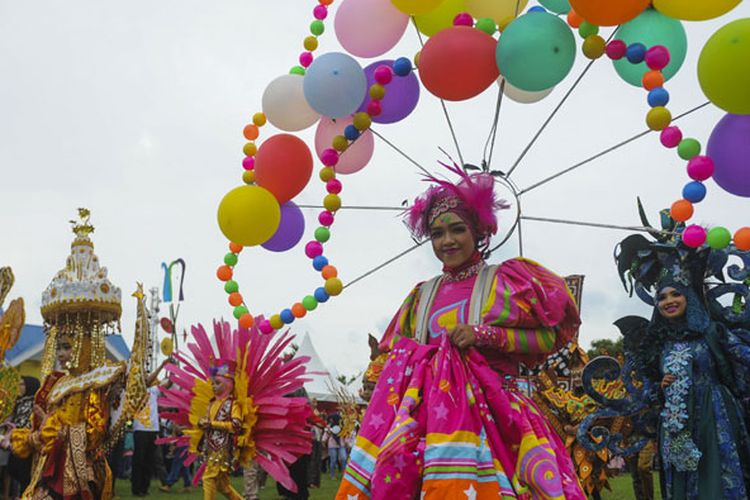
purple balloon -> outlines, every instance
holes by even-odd
[[[385,86],[385,95],[381,102],[382,106],[382,113],[372,118],[373,122],[385,124],[397,122],[407,117],[415,108],[419,100],[420,88],[419,82],[414,72],[410,72],[407,76],[403,77],[394,74],[391,82]],[[381,60],[368,65],[364,70],[367,81],[367,88],[376,83],[374,75],[376,69],[383,64],[392,67],[394,60]],[[358,111],[366,111],[368,105],[372,100],[368,93]]]
[[[294,202],[289,201],[281,205],[281,217],[279,226],[276,232],[271,238],[261,245],[265,249],[276,252],[284,252],[294,247],[301,239],[303,235],[305,227],[304,217],[301,211]]]
[[[744,115],[726,114],[717,124],[712,132],[707,145],[707,154],[713,159],[715,167],[713,178],[720,187],[731,194],[744,197],[750,197],[750,115]]]

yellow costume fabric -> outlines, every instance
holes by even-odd
[[[36,414],[32,418],[32,429],[15,429],[10,437],[13,453],[21,457],[27,457],[33,453],[35,457],[30,485],[21,497],[25,500],[53,498],[59,495],[67,499],[108,499],[112,498],[111,483],[111,473],[105,457],[105,441],[108,436],[109,410],[109,394],[116,380],[102,380],[88,388],[69,391],[53,402],[49,396],[56,386],[70,380],[74,376],[55,372],[46,378],[42,387],[36,396],[35,401],[47,415],[42,423]],[[123,370],[115,371],[115,379],[121,378]]]

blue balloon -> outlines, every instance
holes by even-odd
[[[344,131],[344,135],[348,140],[353,141],[357,139],[359,137],[360,133],[357,128],[353,125],[347,125]]]
[[[330,297],[323,287],[320,287],[315,290],[314,295],[315,299],[320,303],[323,303],[327,301]]]
[[[291,310],[289,309],[284,309],[280,314],[280,318],[284,324],[291,324],[295,319]]]
[[[399,76],[407,76],[412,70],[412,63],[407,57],[401,57],[394,61],[392,68],[395,74]]]
[[[651,90],[648,95],[647,99],[649,106],[653,107],[662,106],[666,106],[669,101],[669,94],[667,90],[662,87],[658,87]]]
[[[706,194],[706,188],[704,184],[698,181],[693,181],[685,185],[682,192],[683,198],[693,203],[699,203],[705,198]]]
[[[347,116],[355,112],[363,100],[367,91],[367,83],[362,67],[355,59],[344,53],[331,52],[322,55],[315,59],[305,73],[303,85],[304,95],[309,105],[316,111],[322,115],[333,118]]]
[[[328,259],[324,256],[322,255],[318,255],[320,256],[316,256],[313,260],[313,266],[316,271],[322,271],[323,268],[329,263]]]
[[[539,6],[535,6],[530,8],[529,8],[527,12],[546,12],[546,9],[543,7]]]
[[[626,50],[626,57],[630,63],[637,64],[643,61],[647,50],[644,44],[640,43],[633,43],[628,46]]]

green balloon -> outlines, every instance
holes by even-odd
[[[308,311],[311,311],[317,308],[318,302],[313,296],[309,295],[308,295],[303,298],[302,303],[303,307]]]
[[[706,243],[712,248],[715,249],[722,249],[728,246],[731,241],[732,236],[729,230],[723,227],[714,227],[708,231]]]
[[[687,161],[691,159],[700,154],[701,150],[701,146],[700,142],[695,139],[691,138],[686,138],[681,141],[678,145],[678,154],[680,158]]]
[[[244,314],[249,313],[249,311],[247,307],[242,305],[234,308],[233,312],[234,318],[238,319]]]
[[[539,3],[548,10],[557,14],[567,14],[571,8],[568,0],[539,0]]]
[[[327,242],[330,238],[330,231],[328,228],[324,227],[320,227],[316,229],[314,234],[317,241],[323,243]]]
[[[240,289],[237,282],[233,280],[230,280],[225,283],[224,288],[225,292],[229,294],[236,292]]]
[[[599,27],[596,25],[586,22],[588,21],[583,21],[579,28],[579,34],[583,39],[587,38],[592,35],[597,35],[599,32]]]
[[[325,27],[324,23],[320,20],[316,20],[311,23],[310,27],[310,31],[313,35],[318,36],[322,35],[325,31]]]
[[[238,258],[236,254],[232,253],[227,253],[224,258],[224,263],[229,266],[234,266],[238,263]]]
[[[490,18],[484,18],[477,20],[475,27],[480,30],[492,36],[497,31],[497,27],[495,21]]]
[[[685,30],[680,21],[666,16],[655,10],[649,8],[634,19],[622,25],[615,35],[615,39],[622,40],[628,45],[635,43],[643,43],[647,49],[656,45],[663,45],[670,51],[670,63],[661,70],[666,81],[676,74],[684,62],[687,51],[687,38]],[[645,63],[632,64],[625,57],[613,62],[616,71],[623,80],[637,87],[642,87],[642,77],[649,69]]]
[[[294,66],[291,68],[289,73],[297,75],[304,76],[306,72],[304,67],[297,65],[298,66]]]
[[[575,60],[576,44],[572,31],[564,21],[551,13],[531,11],[512,21],[505,29],[500,37],[496,51],[496,59],[500,72],[510,84],[519,89],[532,92],[546,90],[560,83],[570,71]]]

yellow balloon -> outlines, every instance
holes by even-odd
[[[173,343],[171,338],[168,337],[161,340],[160,346],[162,354],[167,357],[171,356],[173,352]]]
[[[667,16],[677,19],[693,21],[699,21],[711,19],[718,17],[728,12],[738,5],[741,0],[654,0],[653,3],[654,8]]]
[[[701,51],[698,63],[698,76],[701,87],[704,93],[712,103],[731,114],[750,114],[750,56],[750,17],[731,22],[718,30],[708,41]]]
[[[271,192],[262,187],[251,185],[246,185],[234,189],[227,193],[221,201],[218,210],[218,221],[220,229],[229,241],[246,246],[253,246],[261,244],[271,238],[279,227],[281,215],[279,203]]]
[[[504,26],[511,20],[522,14],[529,0],[465,0],[467,10],[475,19],[491,18],[500,26]]]
[[[402,12],[411,15],[421,15],[430,12],[440,5],[444,0],[391,0],[393,5]]]
[[[442,30],[453,26],[453,20],[458,13],[466,12],[466,4],[465,0],[444,0],[439,6],[427,14],[415,16],[415,23],[420,32],[428,36],[431,36]]]

